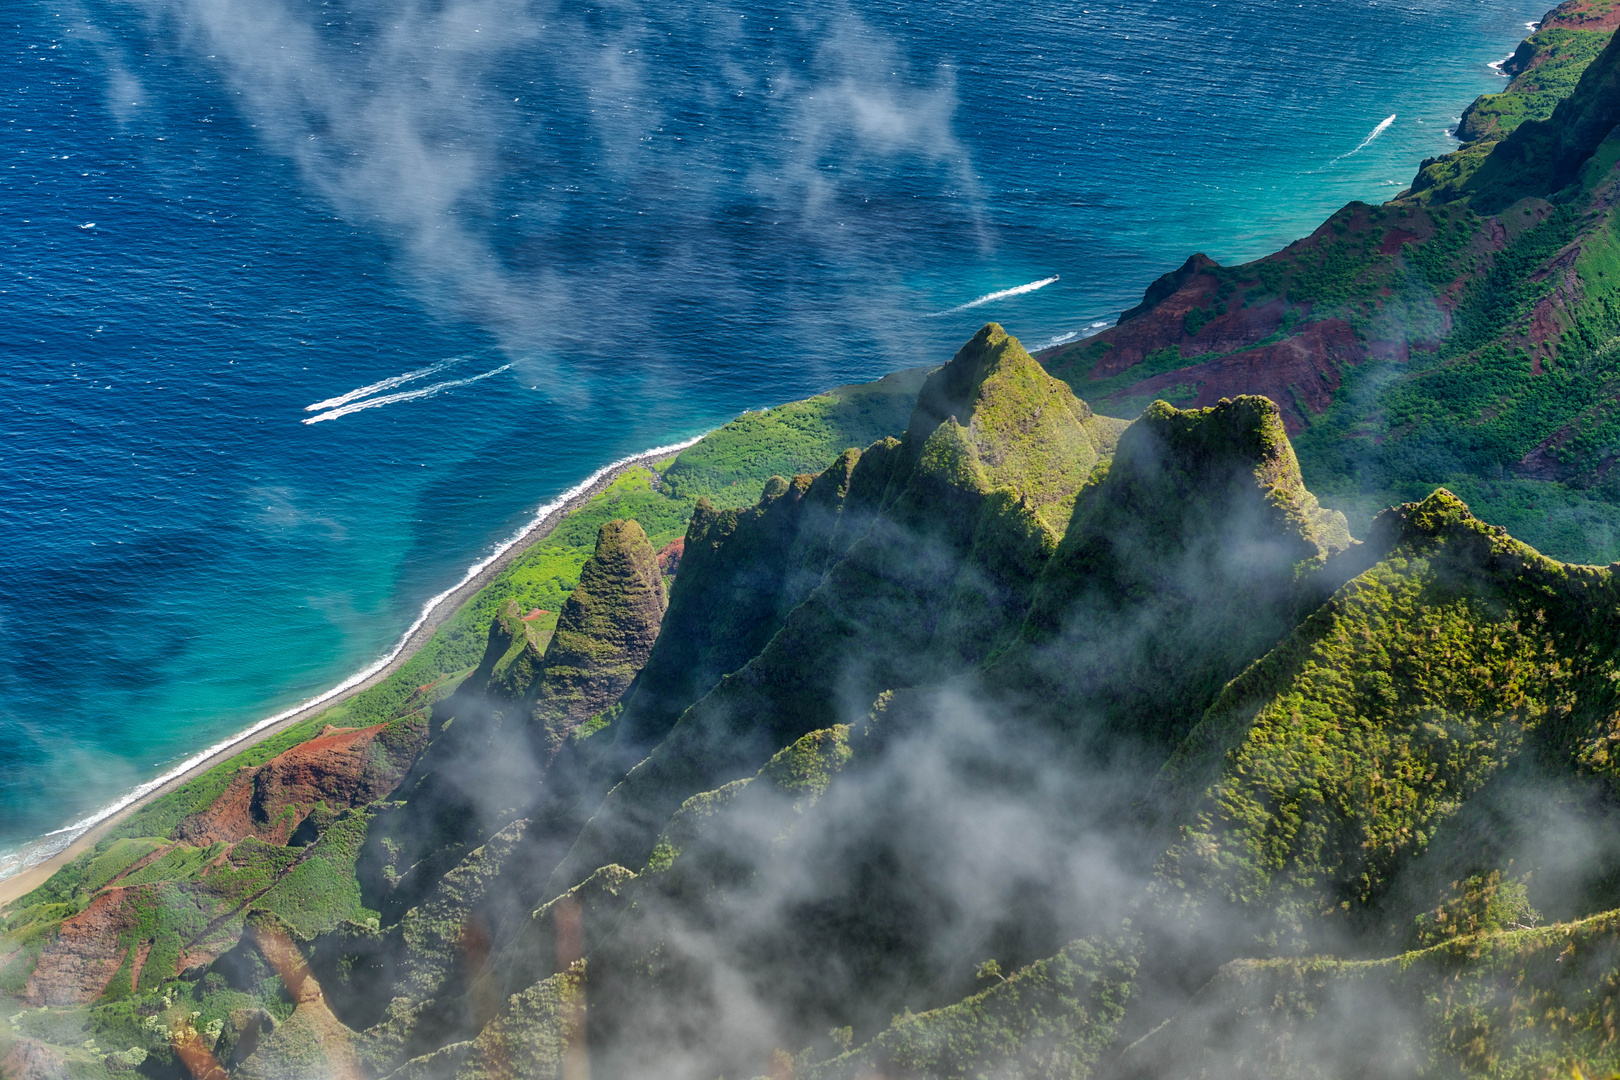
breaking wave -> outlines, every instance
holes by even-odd
[[[1055,336],[1034,347],[1031,352],[1037,352],[1052,348],[1078,340],[1091,337],[1113,324],[1107,320],[1093,321],[1082,329],[1069,331]]]

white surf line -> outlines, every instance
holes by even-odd
[[[1026,294],[1041,289],[1061,279],[1059,274],[1050,277],[1018,286],[989,293],[961,305],[947,310],[931,313],[927,317],[939,317],[965,311],[998,300]]]
[[[1082,329],[1068,331],[1058,335],[1035,347],[1034,351],[1041,351],[1092,336],[1114,324],[1107,320],[1098,320],[1090,323]]]
[[[513,365],[509,363],[490,371],[464,379],[441,382],[421,389],[359,400],[302,420],[303,424],[308,425],[334,419],[368,409],[431,396],[443,390],[466,385],[477,382],[510,369]]]
[[[332,398],[308,405],[303,410],[307,412],[318,412],[344,405],[358,398],[366,397],[429,376],[456,364],[462,363],[468,358],[464,356],[447,359],[421,369],[390,377]]]
[[[1365,139],[1356,147],[1347,153],[1333,159],[1335,163],[1355,154],[1369,145],[1389,128],[1397,118],[1397,114],[1392,114],[1377,125]]]
[[[195,754],[163,774],[132,789],[118,799],[68,826],[47,833],[32,842],[41,846],[12,855],[17,865],[9,866],[0,863],[0,880],[17,874],[53,857],[90,829],[206,761],[283,720],[328,701],[362,683],[384,669],[400,655],[412,637],[440,605],[540,526],[551,514],[588,489],[611,472],[641,458],[660,457],[689,448],[705,436],[701,435],[680,442],[656,447],[620,459],[602,467],[554,499],[538,507],[530,521],[499,545],[485,558],[469,567],[458,582],[425,602],[420,614],[388,652],[365,668],[313,698],[257,722],[246,729]],[[41,842],[53,837],[63,838],[48,845]]]

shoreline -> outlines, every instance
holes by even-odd
[[[656,447],[608,464],[537,510],[532,520],[479,562],[470,566],[459,583],[427,601],[420,615],[389,652],[373,664],[304,703],[260,721],[228,739],[206,749],[168,773],[158,777],[57,833],[83,828],[62,850],[39,862],[0,879],[0,911],[39,886],[131,814],[254,745],[383,682],[408,662],[454,612],[536,543],[548,537],[565,516],[584,505],[632,468],[649,465],[695,444],[702,435],[678,443]]]

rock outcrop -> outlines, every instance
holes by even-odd
[[[85,910],[64,922],[48,947],[43,950],[28,980],[21,1000],[32,1006],[60,1006],[79,1005],[92,1001],[104,991],[125,960],[132,950],[131,933],[137,926],[138,919],[129,902],[128,889],[115,889],[98,895]]]
[[[424,736],[426,727],[419,719],[352,729],[328,728],[317,737],[293,747],[260,766],[239,771],[225,791],[203,811],[184,820],[175,831],[176,838],[200,847],[221,841],[232,842],[251,836],[275,844],[286,844],[317,803],[324,803],[330,810],[363,805],[390,793],[406,773]]]
[[[66,1080],[76,1074],[68,1068],[61,1055],[37,1040],[24,1038],[15,1041],[0,1062],[0,1074],[10,1080]]]
[[[1323,602],[1335,583],[1316,578],[1330,557],[1352,544],[1342,513],[1324,510],[1304,486],[1277,407],[1265,397],[1246,397],[1187,412],[1157,401],[1123,434],[1107,476],[1084,494],[1052,559],[1046,564],[1021,634],[989,667],[992,684],[1030,700],[1030,707],[1077,731],[1095,724],[1114,753],[1135,742],[1138,751],[1158,761],[1182,740],[1220,690],[1306,611]]]
[[[618,520],[601,526],[594,554],[581,570],[580,583],[564,606],[544,658],[543,671],[533,691],[532,719],[547,759],[553,758],[575,728],[617,701],[648,659],[665,613],[666,598],[657,556],[638,522]]]

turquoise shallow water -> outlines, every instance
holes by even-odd
[[[1539,6],[1469,0],[1214,3],[1161,0],[1092,5],[835,3],[560,6],[533,0],[457,0],[406,8],[376,0],[19,0],[1,27],[10,84],[0,107],[0,353],[0,852],[72,823],[222,737],[330,687],[388,651],[431,598],[560,492],[612,459],[704,431],[739,412],[944,357],[991,317],[1038,347],[1110,320],[1155,277],[1199,249],[1226,263],[1256,257],[1305,233],[1344,201],[1394,195],[1424,156],[1444,151],[1460,108],[1503,82],[1489,66],[1516,45]]]

